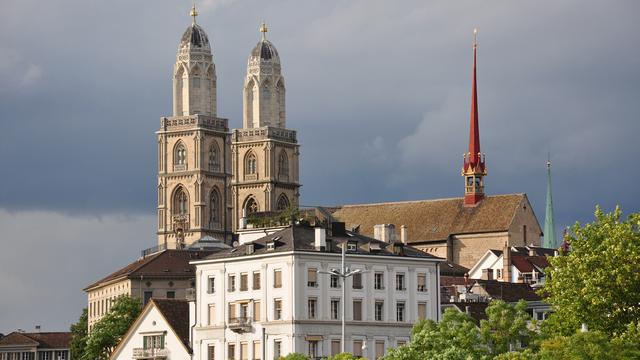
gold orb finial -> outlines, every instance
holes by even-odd
[[[266,23],[263,21],[259,29],[259,30],[262,34],[262,38],[263,40],[266,39],[266,34],[268,30]]]
[[[198,16],[198,12],[196,8],[195,1],[190,12],[190,16],[193,18],[193,22],[195,25],[196,21],[196,17]]]

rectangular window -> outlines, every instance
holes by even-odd
[[[215,293],[215,277],[209,277],[208,280],[208,293],[211,294]]]
[[[261,342],[259,341],[254,341],[253,344],[253,359],[256,360],[260,360],[262,357],[262,351]]]
[[[362,275],[361,273],[357,273],[352,276],[352,288],[355,289],[361,289],[363,288],[362,283]]]
[[[350,252],[358,250],[357,249],[357,243],[355,242],[349,242],[347,245],[347,251],[351,251]]]
[[[308,318],[311,319],[315,319],[316,317],[316,308],[317,300],[314,298],[309,298],[308,301]]]
[[[228,350],[227,359],[232,360],[236,359],[235,358],[235,344],[229,343],[228,346]]]
[[[338,299],[331,299],[331,319],[335,320],[339,319],[340,307],[340,300]]]
[[[237,317],[235,303],[229,303],[228,306],[228,310],[229,320],[234,319]]]
[[[242,273],[240,276],[240,291],[247,291],[248,289],[248,274],[246,273]]]
[[[362,353],[363,341],[361,340],[354,340],[353,343],[353,355],[357,357],[362,357]]]
[[[405,303],[403,302],[397,302],[396,307],[396,320],[399,322],[404,322],[405,320]]]
[[[502,269],[496,269],[496,278],[500,279],[501,277],[502,279]]]
[[[376,272],[374,275],[374,289],[379,290],[385,289],[384,288],[384,274],[381,272]]]
[[[281,340],[274,340],[274,347],[273,351],[274,359],[279,359],[281,356]]]
[[[175,291],[167,291],[166,294],[166,298],[169,299],[174,299],[175,297]]]
[[[385,344],[384,340],[376,340],[375,343],[375,355],[376,359],[381,358],[384,356],[385,348],[384,350]]]
[[[243,360],[247,360],[249,359],[248,348],[248,343],[244,342],[242,342],[240,348],[240,359]]]
[[[246,302],[239,304],[239,309],[240,313],[239,316],[241,319],[245,319],[249,317],[248,316],[249,304]]]
[[[374,313],[376,322],[377,321],[383,321],[384,309],[384,302],[382,301],[376,301],[375,304]]]
[[[152,335],[150,336],[143,336],[143,345],[144,349],[163,349],[164,347],[164,335]]]
[[[362,319],[362,300],[358,299],[353,301],[353,320],[357,321],[361,321]]]
[[[417,291],[420,292],[426,292],[427,289],[426,284],[426,274],[422,273],[419,273],[417,276]]]
[[[312,340],[311,340],[307,343],[309,343],[309,357],[312,357],[310,358],[315,359],[319,357],[318,345],[318,341]]]
[[[281,320],[282,318],[282,300],[280,299],[275,299],[274,302],[274,320]]]
[[[331,340],[331,355],[334,356],[340,353],[341,351],[341,345],[340,340]]]
[[[208,345],[207,348],[207,360],[215,360],[215,346],[213,345]]]
[[[340,286],[339,282],[339,278],[337,275],[333,275],[333,273],[330,277],[330,287],[333,288],[339,288]]]
[[[282,273],[280,269],[276,269],[275,271],[274,269],[274,288],[281,288],[282,286]]]
[[[235,275],[229,275],[228,278],[228,291],[230,292],[234,292],[236,289],[236,279]]]
[[[144,293],[143,304],[146,305],[152,297],[153,296],[153,292],[151,291],[144,291]]]
[[[252,288],[253,290],[257,290],[261,289],[261,275],[259,271],[255,271],[254,273],[253,271],[253,277]]]
[[[427,310],[426,303],[424,302],[419,302],[418,305],[418,320],[422,320],[426,319],[426,314]]]
[[[261,319],[261,302],[259,301],[254,301],[253,304],[253,320],[256,321],[260,321]]]
[[[396,291],[402,291],[406,290],[405,287],[405,277],[404,273],[398,273],[395,275],[396,285]]]
[[[308,287],[317,287],[317,269],[315,268],[309,268],[307,272],[307,278],[308,276],[307,283]]]
[[[398,340],[396,341],[397,347],[400,347],[406,345],[406,341],[404,340]]]
[[[215,304],[209,304],[208,309],[208,324],[211,326],[215,324]]]

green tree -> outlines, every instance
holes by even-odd
[[[279,360],[310,360],[309,356],[305,355],[301,353],[290,353],[282,358],[281,356]]]
[[[533,320],[526,311],[527,303],[523,300],[519,301],[515,306],[500,300],[495,300],[486,308],[487,319],[480,322],[480,331],[483,342],[488,346],[492,355],[496,355],[508,352],[516,349],[521,345],[527,345],[535,338],[535,332],[530,329],[528,324]]]
[[[326,359],[329,360],[367,360],[367,359],[360,357],[358,357],[350,353],[344,352],[330,357]]]
[[[570,250],[567,255],[549,258],[550,265],[547,269],[546,283],[541,293],[553,307],[554,313],[542,325],[543,332],[548,339],[557,335],[571,336],[584,323],[588,325],[589,329],[601,331],[607,336],[616,336],[627,330],[628,324],[640,322],[640,269],[640,213],[633,213],[625,220],[621,220],[622,212],[618,206],[613,213],[605,214],[598,205],[595,212],[595,222],[582,226],[577,222],[565,238],[570,244]]]
[[[95,324],[87,340],[85,351],[82,360],[100,360],[107,359],[115,347],[137,317],[141,310],[140,301],[137,299],[133,299],[128,296],[121,296],[116,299],[114,304],[106,315]]]
[[[431,359],[453,360],[482,359],[488,358],[488,347],[484,344],[479,330],[469,315],[449,307],[444,313],[442,319],[439,323],[432,320],[424,320],[416,324],[412,330],[412,339],[409,345],[390,350],[383,359],[390,360]]]
[[[72,339],[70,345],[70,353],[72,359],[81,359],[85,351],[87,341],[88,331],[88,312],[87,308],[84,308],[80,317],[77,323],[71,325],[70,330],[72,334]]]

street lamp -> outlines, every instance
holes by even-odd
[[[350,277],[354,275],[364,273],[363,269],[358,269],[352,270],[345,266],[346,248],[346,242],[342,242],[341,259],[341,269],[332,269],[329,271],[319,271],[319,273],[332,275],[337,276],[342,279],[342,292],[341,325],[341,352],[344,353],[345,351],[345,313],[346,291],[346,278]]]

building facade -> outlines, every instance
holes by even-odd
[[[345,351],[371,359],[381,356],[387,349],[408,343],[413,323],[424,318],[437,320],[439,315],[438,269],[441,259],[436,258],[401,243],[387,243],[355,234],[337,231],[327,234],[325,229],[299,225],[293,225],[270,235],[194,262],[197,268],[196,318],[193,341],[194,358],[205,360],[210,353],[217,359],[276,359],[291,352],[302,352],[315,359],[339,353],[341,348],[341,307],[344,300],[346,327]],[[325,274],[330,270],[341,266],[341,246],[346,246],[346,261],[351,270],[360,269],[361,273],[348,278],[344,285],[338,277]],[[342,296],[343,285],[346,297]]]

